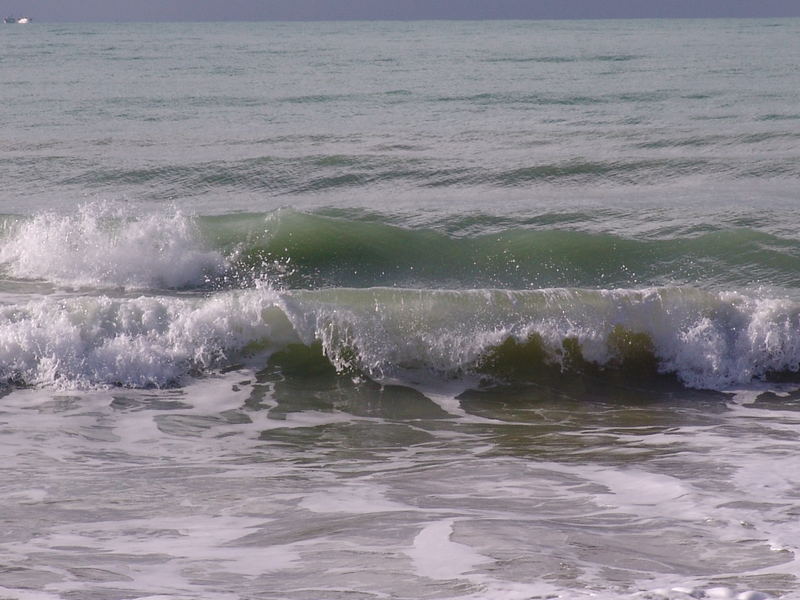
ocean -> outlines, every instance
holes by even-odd
[[[598,21],[87,24],[8,25],[0,29],[0,598],[27,600],[442,600],[800,598],[800,19]]]

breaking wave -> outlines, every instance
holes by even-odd
[[[368,377],[379,382],[409,382],[461,379],[470,387],[510,381],[534,381],[548,373],[614,372],[635,378],[660,373],[675,375],[686,386],[718,390],[743,385],[776,373],[795,373],[800,367],[800,305],[797,301],[675,287],[628,290],[551,289],[530,291],[484,290],[457,291],[383,288],[277,291],[265,284],[252,289],[220,292],[207,297],[165,297],[111,298],[106,296],[36,300],[0,308],[0,378],[12,384],[65,387],[129,386],[134,387],[180,385],[188,376],[199,375],[243,359],[303,345],[325,357],[340,373]]]

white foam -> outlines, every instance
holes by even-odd
[[[290,327],[269,311],[276,301],[276,294],[264,285],[250,291],[221,293],[207,299],[153,298],[116,299],[105,296],[31,301],[23,305],[0,307],[0,373],[2,377],[32,385],[68,388],[119,385],[134,387],[160,386],[177,383],[192,369],[205,369],[223,361],[230,352],[240,350],[251,343],[283,345],[293,339]]]
[[[95,552],[112,553],[124,548],[125,552],[136,557],[161,556],[164,560],[155,563],[134,561],[122,570],[127,580],[126,587],[141,590],[145,597],[152,596],[152,589],[174,592],[168,594],[171,599],[186,594],[190,597],[196,597],[196,584],[191,575],[192,568],[214,566],[215,571],[249,578],[253,578],[296,567],[301,559],[299,551],[303,543],[246,548],[239,545],[240,540],[268,523],[269,519],[208,514],[133,519],[128,521],[102,521],[89,524],[56,526],[48,535],[39,536],[18,547],[22,551],[34,553],[44,548],[62,545],[90,548]],[[47,590],[72,595],[76,591],[85,590],[85,583],[67,579],[47,585]],[[207,594],[203,596],[221,600],[241,596],[222,593],[218,595]]]
[[[622,510],[630,508],[639,514],[663,514],[665,506],[669,506],[675,518],[687,520],[699,520],[707,516],[702,509],[698,508],[691,496],[691,487],[674,477],[633,469],[597,469],[592,476],[594,480],[608,488],[608,494],[598,494],[598,502],[612,508]]]
[[[313,493],[305,497],[300,503],[300,507],[315,513],[339,513],[362,514],[418,510],[411,506],[389,500],[382,489],[374,486],[368,487],[361,485],[343,485],[331,491]]]
[[[217,252],[203,249],[192,219],[177,211],[170,214],[161,213],[135,217],[125,210],[106,204],[90,203],[82,206],[73,214],[41,213],[26,221],[17,222],[4,238],[0,238],[0,263],[4,263],[10,276],[21,279],[38,279],[74,287],[177,288],[201,284],[209,277],[220,273],[227,267],[224,258]]]
[[[34,591],[15,588],[13,589],[0,586],[0,598],[4,599],[23,600],[63,600],[62,596],[40,591]]]
[[[491,561],[491,559],[476,552],[469,546],[455,542],[451,538],[456,519],[446,519],[426,525],[414,539],[413,547],[406,551],[407,555],[411,558],[416,572],[421,576],[436,580],[448,580],[461,577],[478,565]]]

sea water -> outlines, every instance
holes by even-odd
[[[800,195],[800,20],[30,25],[0,29],[0,456],[0,597],[27,599],[300,599],[761,598],[800,598]]]

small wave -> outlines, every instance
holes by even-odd
[[[21,279],[39,279],[70,286],[137,288],[178,288],[201,285],[207,278],[223,271],[227,264],[219,252],[202,249],[193,221],[179,212],[133,218],[126,212],[106,205],[88,204],[81,207],[77,213],[65,216],[54,213],[43,213],[28,219],[5,223],[5,237],[0,238],[0,261],[9,276]]]
[[[438,165],[411,158],[381,155],[350,156],[336,154],[332,155],[313,155],[290,158],[264,156],[233,161],[172,165],[124,169],[88,168],[81,173],[60,181],[64,185],[96,188],[126,186],[147,186],[150,197],[162,199],[188,194],[204,193],[212,190],[255,191],[277,195],[290,194],[318,193],[352,187],[358,187],[404,181],[411,183],[435,183],[440,179],[458,172],[450,169],[440,169]]]
[[[800,120],[800,114],[793,114],[773,113],[763,115],[756,118],[756,120],[763,121],[772,121],[795,120]]]
[[[499,57],[486,59],[485,62],[494,63],[551,63],[555,64],[577,62],[581,59],[575,56],[542,56],[520,57],[515,57]]]
[[[797,175],[797,165],[787,158],[776,165],[775,161],[726,159],[710,156],[620,158],[613,160],[594,160],[581,155],[565,156],[561,159],[526,162],[459,162],[447,157],[432,155],[420,147],[401,145],[373,146],[374,153],[342,155],[262,156],[237,160],[196,162],[112,168],[94,165],[76,165],[73,159],[49,157],[53,173],[68,175],[57,179],[57,184],[71,188],[109,191],[109,195],[118,194],[120,188],[133,188],[145,198],[168,201],[173,198],[211,194],[251,192],[278,196],[339,194],[346,190],[374,190],[375,194],[394,193],[398,190],[444,188],[468,192],[472,189],[529,188],[536,183],[555,187],[656,185],[698,176],[709,179],[784,177]],[[661,93],[630,93],[604,97],[483,94],[470,97],[440,97],[439,102],[464,102],[477,105],[508,104],[519,110],[531,110],[547,104],[575,105],[624,102],[639,104],[658,103],[665,98]],[[641,156],[642,150],[657,151],[669,148],[792,143],[794,134],[785,133],[772,136],[697,136],[684,139],[659,138],[633,142],[632,149]],[[36,164],[27,159],[12,159],[15,169],[35,169],[43,159],[38,158]],[[543,138],[524,142],[536,145],[553,143]]]
[[[576,55],[554,56],[500,57],[487,59],[485,62],[516,63],[550,63],[554,64],[584,62],[625,62],[644,58],[639,55],[624,54],[612,55]]]
[[[656,90],[648,92],[637,92],[602,94],[589,96],[585,95],[567,95],[548,93],[506,92],[487,92],[464,96],[436,96],[431,98],[435,102],[455,102],[479,105],[501,105],[515,107],[523,107],[527,105],[531,107],[548,106],[587,106],[599,104],[644,103],[660,102],[671,98],[671,92],[664,90]]]
[[[578,106],[598,104],[609,102],[611,98],[600,96],[539,94],[521,93],[490,93],[486,92],[467,96],[437,96],[432,99],[436,102],[454,102],[481,105],[519,105],[540,106],[557,105]]]
[[[283,102],[297,104],[312,104],[333,102],[342,101],[348,101],[358,97],[352,94],[317,94],[315,95],[310,95],[287,97],[282,99]]]
[[[615,161],[594,162],[577,160],[551,164],[543,164],[519,168],[496,173],[491,176],[492,182],[503,186],[513,186],[526,185],[533,181],[542,181],[551,183],[610,182],[628,185],[657,180],[671,179],[698,173],[712,171],[719,168],[709,161],[694,159],[664,159],[660,160]]]
[[[658,149],[688,147],[727,146],[734,146],[756,144],[778,140],[793,141],[800,138],[800,134],[787,132],[761,132],[761,133],[695,136],[679,138],[659,139],[635,144],[635,147],[646,149]]]

